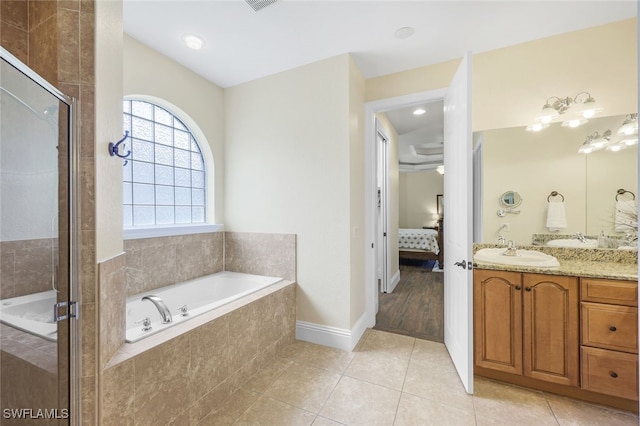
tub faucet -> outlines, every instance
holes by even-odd
[[[162,324],[172,323],[172,316],[168,308],[164,302],[160,297],[153,295],[150,295],[142,297],[142,301],[148,300],[153,303],[158,310],[162,318]]]

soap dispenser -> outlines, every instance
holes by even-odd
[[[598,237],[598,247],[601,248],[605,248],[606,246],[606,240],[603,229],[602,231],[601,229],[600,235]]]

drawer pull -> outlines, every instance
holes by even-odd
[[[521,286],[517,285],[515,286],[515,290],[521,290]]]
[[[610,375],[612,378],[616,378],[618,377],[617,373],[613,372],[611,372]]]
[[[618,329],[614,326],[610,326],[609,329],[610,331],[614,332]]]

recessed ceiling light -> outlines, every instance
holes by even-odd
[[[405,39],[411,37],[414,33],[415,32],[414,28],[410,27],[403,27],[398,29],[397,29],[394,34],[396,38],[401,39]]]
[[[412,112],[414,113],[412,114],[417,115],[421,115],[427,112],[426,111],[426,110],[422,108],[418,108]]]
[[[183,40],[187,46],[188,47],[194,50],[198,50],[202,48],[204,45],[204,40],[199,37],[195,35],[189,34],[183,36]]]

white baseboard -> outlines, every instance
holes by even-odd
[[[387,289],[387,293],[391,293],[395,289],[398,284],[400,280],[400,270],[398,270],[391,278]]]
[[[321,325],[302,321],[296,321],[296,339],[331,347],[347,351],[352,351],[364,333],[367,327],[364,313],[354,325],[351,330],[328,326]]]

